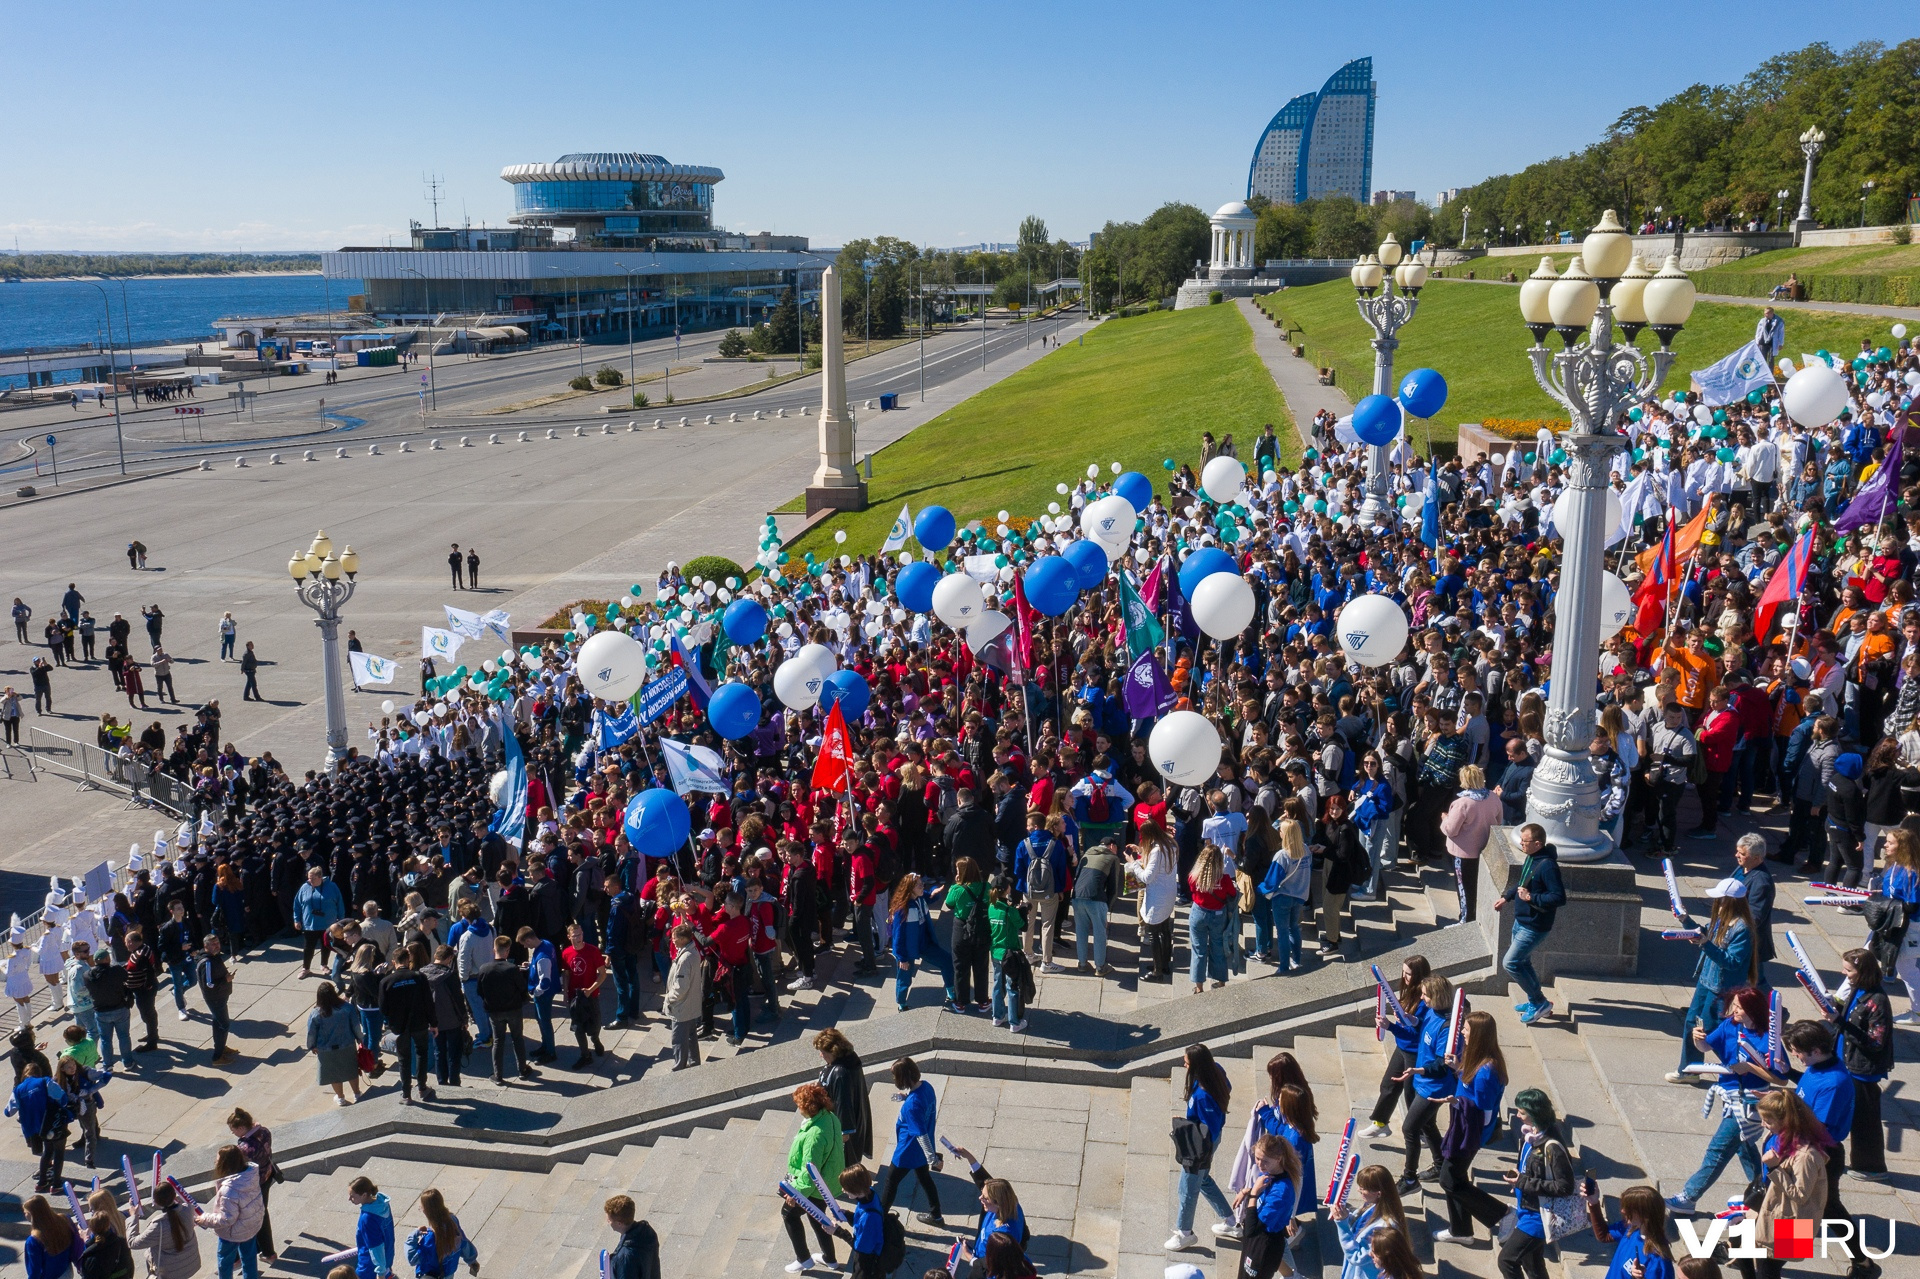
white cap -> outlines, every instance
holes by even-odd
[[[9,940],[14,946],[24,946],[26,939],[26,932],[19,915],[15,912],[11,917]]]
[[[1747,895],[1747,888],[1745,882],[1728,876],[1707,889],[1705,894],[1710,898],[1721,898],[1744,899]]]

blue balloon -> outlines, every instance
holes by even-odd
[[[1113,486],[1113,493],[1126,499],[1136,512],[1143,512],[1150,506],[1153,498],[1153,488],[1151,482],[1145,475],[1138,472],[1130,471],[1123,474],[1116,479]]]
[[[1105,550],[1097,543],[1089,539],[1082,539],[1070,543],[1062,553],[1062,557],[1072,564],[1076,572],[1079,590],[1084,591],[1093,590],[1100,586],[1109,571],[1109,562]]]
[[[896,578],[895,589],[902,606],[911,612],[923,614],[931,612],[933,591],[942,576],[937,566],[925,561],[917,561],[904,567]]]
[[[637,852],[650,857],[670,857],[687,842],[691,830],[690,814],[685,801],[673,791],[661,788],[644,790],[629,803],[624,816],[624,830],[628,841]]]
[[[736,681],[724,684],[714,692],[708,707],[709,722],[724,740],[735,740],[746,737],[758,726],[761,717],[762,707],[758,696],[746,685]]]
[[[764,635],[767,624],[767,612],[758,602],[745,598],[733,600],[726,608],[722,617],[722,626],[730,642],[740,646],[749,646],[755,643]]]
[[[1356,405],[1352,418],[1354,432],[1363,443],[1379,446],[1389,444],[1400,432],[1402,417],[1399,407],[1388,397],[1381,395],[1367,395]]]
[[[870,686],[858,671],[843,667],[824,680],[819,699],[820,709],[825,712],[838,703],[843,718],[850,722],[857,721],[865,712],[871,700]]]
[[[1447,382],[1439,372],[1429,367],[1411,371],[1402,381],[1399,392],[1399,402],[1411,416],[1426,419],[1434,417],[1444,405],[1448,392]]]
[[[956,529],[955,516],[945,508],[937,505],[924,508],[915,521],[914,536],[927,551],[940,551],[952,542]]]
[[[1061,556],[1051,555],[1039,558],[1027,569],[1023,585],[1027,602],[1042,614],[1050,617],[1059,616],[1072,607],[1080,591],[1079,573],[1074,563]]]
[[[1178,577],[1181,594],[1190,601],[1198,584],[1206,577],[1220,572],[1238,573],[1238,566],[1233,557],[1215,547],[1204,547],[1189,554],[1179,569]]]

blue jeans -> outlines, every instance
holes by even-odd
[[[1537,930],[1528,926],[1516,923],[1513,927],[1510,946],[1502,964],[1503,970],[1521,986],[1531,1004],[1537,1005],[1547,1002],[1537,974],[1529,957],[1544,941],[1548,935],[1548,930]]]
[[[1197,904],[1191,908],[1189,918],[1190,962],[1190,979],[1194,985],[1201,985],[1211,973],[1214,980],[1224,982],[1227,978],[1227,965],[1225,953],[1225,915],[1223,911],[1205,909]]]
[[[1107,963],[1107,940],[1108,904],[1103,901],[1074,899],[1073,906],[1075,929],[1076,957],[1081,964],[1087,962],[1089,939],[1092,943],[1095,967],[1104,968]]]
[[[1377,818],[1362,836],[1362,841],[1369,859],[1371,874],[1365,890],[1369,896],[1378,897],[1383,893],[1385,874],[1394,826],[1387,818]]]
[[[1222,1221],[1232,1221],[1231,1205],[1210,1172],[1191,1172],[1183,1169],[1179,1175],[1176,1229],[1183,1233],[1191,1232],[1198,1200],[1204,1195],[1209,1205]]]
[[[1684,1018],[1680,1039],[1681,1048],[1678,1069],[1683,1070],[1689,1065],[1699,1063],[1705,1059],[1692,1043],[1692,1030],[1696,1025],[1708,1030],[1718,1025],[1723,1016],[1724,1004],[1717,993],[1702,986],[1697,986]]]
[[[218,1239],[216,1250],[218,1279],[231,1279],[237,1261],[245,1279],[259,1279],[257,1240],[252,1239],[236,1242]]]
[[[100,1023],[98,1015],[93,1008],[73,1009],[74,1020],[86,1031],[88,1037],[98,1043],[101,1037]]]
[[[1689,1179],[1680,1196],[1691,1202],[1696,1201],[1716,1182],[1728,1164],[1737,1155],[1749,1181],[1759,1175],[1761,1164],[1754,1144],[1740,1139],[1738,1122],[1732,1113],[1725,1113],[1722,1118],[1704,1153],[1700,1167]]]
[[[616,989],[616,1019],[632,1019],[640,1016],[640,979],[639,956],[630,953],[618,952],[610,956],[612,978]]]
[[[1297,965],[1303,961],[1301,923],[1305,902],[1297,897],[1276,896],[1268,900],[1276,933],[1277,952],[1282,962]]]
[[[116,1033],[121,1045],[120,1054],[129,1059],[132,1055],[132,1043],[130,1035],[131,1008],[94,1012],[98,1022],[98,1040],[104,1064],[110,1067],[115,1063],[114,1040]]]
[[[171,983],[177,1010],[184,1013],[187,1009],[185,994],[192,986],[194,981],[191,963],[174,963],[168,965],[168,975]]]
[[[920,961],[897,961],[895,971],[896,1006],[903,1011],[907,1007],[910,989]]]
[[[532,997],[536,1020],[540,1029],[541,1045],[538,1051],[546,1056],[556,1053],[553,1024],[553,1009],[554,995],[549,993],[544,995],[536,995]]]
[[[1004,960],[996,959],[991,962],[992,1016],[995,1022],[1017,1023],[1024,1019],[1018,991],[1005,972]]]
[[[1255,952],[1259,957],[1274,954],[1273,941],[1273,899],[1263,897],[1256,892],[1253,898],[1252,916],[1255,934]]]
[[[222,635],[220,642],[220,659],[225,660],[233,656],[235,649],[236,635]]]
[[[355,1006],[354,1011],[361,1044],[377,1056],[381,1052],[380,1044],[384,1023],[383,1014],[377,1009],[365,1009]]]
[[[480,996],[477,980],[470,979],[461,982],[462,990],[467,1000],[475,1025],[475,1047],[490,1045],[492,1034],[491,1022]]]

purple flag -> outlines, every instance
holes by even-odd
[[[1128,714],[1135,719],[1152,719],[1170,709],[1177,698],[1164,672],[1152,653],[1146,653],[1136,660],[1128,671],[1123,692],[1124,703]]]
[[[1905,415],[1903,414],[1892,431],[1885,458],[1880,467],[1869,480],[1860,486],[1841,514],[1834,518],[1833,525],[1836,531],[1844,534],[1862,527],[1877,525],[1892,506],[1902,462]]]
[[[1173,634],[1191,641],[1197,641],[1201,634],[1200,629],[1192,615],[1190,606],[1182,591],[1176,588],[1169,592],[1169,618]],[[1170,645],[1169,652],[1174,651]]]

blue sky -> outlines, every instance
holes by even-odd
[[[1037,212],[1055,234],[1079,240],[1107,219],[1137,219],[1169,199],[1211,208],[1243,194],[1250,152],[1270,114],[1350,58],[1371,54],[1379,86],[1373,186],[1433,193],[1590,143],[1625,107],[1654,102],[1694,82],[1731,82],[1764,58],[1820,37],[1837,47],[1916,34],[1912,7],[1866,0],[1818,8],[1759,0],[1573,6],[1242,3],[816,4],[492,4],[458,6],[21,4],[8,6],[8,182],[0,185],[0,246],[30,249],[305,249],[381,243],[429,217],[422,174],[444,175],[443,221],[503,222],[511,207],[500,167],[582,150],[639,150],[724,169],[715,218],[730,229],[806,234],[819,246],[883,232],[937,245],[1012,239],[1021,216]]]

